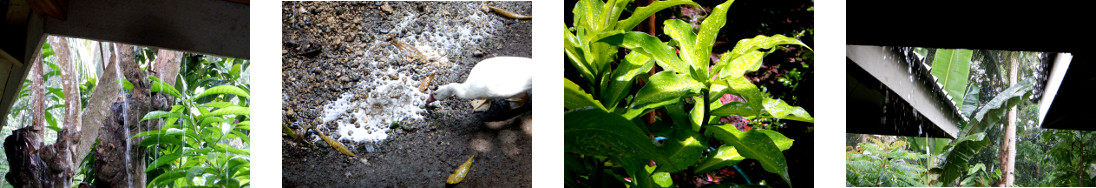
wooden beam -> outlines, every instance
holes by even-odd
[[[68,19],[44,18],[43,32],[47,34],[121,43],[230,57],[249,58],[250,50],[250,5],[220,0],[178,0],[156,1],[132,0],[106,0],[102,1],[69,1]]]

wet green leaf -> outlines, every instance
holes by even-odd
[[[659,187],[673,187],[673,182],[669,173],[665,172],[657,172],[651,175],[651,177]]]
[[[238,106],[238,105],[228,102],[212,102],[204,104],[201,106],[209,107],[220,108],[224,108],[229,107]]]
[[[606,107],[611,108],[616,107],[617,103],[623,99],[632,87],[635,77],[641,74],[644,74],[654,66],[654,62],[649,57],[633,51],[625,56],[625,58],[612,73],[609,89],[602,93],[602,99],[607,101],[602,101]]]
[[[706,124],[704,115],[705,111],[703,101],[700,96],[695,97],[691,97],[697,102],[695,102],[692,109],[689,114],[689,124],[694,132],[699,132],[702,125]]]
[[[744,78],[739,78],[727,79],[727,86],[730,91],[729,93],[734,94],[746,100],[746,103],[738,102],[734,102],[723,105],[711,111],[712,116],[722,116],[739,115],[751,119],[758,117],[763,109],[764,96],[755,85]]]
[[[737,149],[728,144],[726,144],[716,149],[717,150],[695,167],[694,173],[701,173],[720,168],[736,164],[746,158],[738,153]],[[786,137],[778,132],[762,129],[752,130],[763,133],[770,138],[779,150],[783,151],[789,149],[791,147],[794,140]]]
[[[172,182],[180,178],[184,178],[186,175],[187,169],[183,169],[181,168],[179,169],[175,169],[168,172],[160,175],[156,177],[151,181],[153,185],[160,186],[170,185]]]
[[[638,159],[629,157],[616,157],[611,160],[622,165],[629,176],[633,177],[633,181],[630,185],[634,187],[654,187],[656,184],[653,179],[651,175],[654,170],[658,166],[647,166],[647,160]]]
[[[193,180],[197,177],[203,177],[205,174],[210,173],[218,173],[215,169],[207,167],[201,166],[195,166],[188,169],[187,170],[186,176],[187,180]],[[192,182],[188,182],[188,185],[192,184]]]
[[[667,158],[661,154],[645,133],[629,121],[618,115],[595,109],[581,109],[564,113],[564,151],[587,155],[593,155],[627,157],[633,157],[641,159],[653,159],[661,163],[670,164]]]
[[[568,109],[578,109],[586,107],[595,107],[604,111],[608,111],[597,100],[592,98],[592,96],[584,91],[576,84],[565,78],[564,97],[564,107]]]
[[[710,60],[710,55],[717,35],[726,22],[727,12],[734,0],[728,0],[712,9],[712,13],[703,20],[697,35],[695,43],[696,47],[689,51],[682,50],[682,53],[692,54],[684,56],[693,59],[691,61],[699,73],[705,79],[709,78],[708,67]]]
[[[598,0],[579,0],[574,7],[573,11],[574,15],[574,25],[577,27],[581,27],[589,29],[594,31],[598,31],[607,25],[601,20],[604,19],[604,12],[603,7],[605,7],[605,2]]]
[[[231,94],[244,97],[249,97],[249,94],[245,91],[237,87],[230,85],[219,85],[221,86],[217,86],[207,89],[196,97],[194,98],[200,98],[206,96],[220,94]]]
[[[728,79],[741,78],[747,72],[751,72],[759,69],[765,54],[764,52],[756,51],[751,51],[733,58],[729,53],[725,53],[717,67],[720,67],[718,77],[722,79]]]
[[[635,102],[631,107],[641,109],[655,108],[669,104],[674,103],[683,97],[697,94],[704,86],[704,85],[686,76],[667,71],[663,71],[651,76],[649,83],[638,91],[635,97]]]
[[[963,103],[962,102],[961,113],[966,117],[971,117],[981,103],[978,99],[980,95],[980,87],[974,85],[970,86],[965,95]]]
[[[250,116],[250,111],[248,107],[230,106],[232,107],[228,107],[219,109],[213,111],[210,115],[216,116],[223,115],[230,115],[228,114],[237,115],[241,115]]]
[[[663,145],[662,149],[665,154],[673,163],[673,165],[668,165],[664,164],[659,166],[669,168],[667,169],[661,169],[658,171],[665,171],[674,173],[679,172],[697,163],[700,158],[702,153],[706,148],[703,142],[705,139],[698,133],[686,127],[681,127],[676,129],[675,128],[673,135],[668,138]]]
[[[47,128],[48,128],[55,131],[60,131],[61,129],[61,127],[59,127],[57,122],[52,113],[48,112],[46,112],[42,114],[44,114],[44,117],[48,125]]]
[[[792,37],[789,37],[779,34],[771,36],[759,35],[749,39],[743,39],[737,42],[734,49],[732,51],[732,56],[739,56],[747,53],[752,51],[756,51],[760,49],[770,49],[778,45],[797,45],[805,47],[811,50],[811,48],[800,41]]]
[[[784,119],[800,121],[806,122],[813,123],[813,119],[807,111],[801,107],[794,107],[789,105],[782,100],[778,99],[764,98],[764,105],[767,113],[769,113],[772,117],[780,119]]]
[[[664,43],[657,38],[648,34],[640,32],[626,32],[605,37],[598,41],[630,49],[648,56],[654,59],[657,64],[668,71],[684,74],[691,74],[691,72],[687,65],[675,54],[675,49]]]
[[[707,71],[707,61],[700,62],[702,58],[706,61],[707,57],[693,57],[702,54],[694,52],[699,50],[696,44],[697,37],[694,33],[691,25],[679,19],[669,19],[664,22],[664,32],[671,37],[672,40],[676,42],[679,49],[680,49],[679,56],[691,69]],[[703,79],[705,74],[700,74]]]
[[[684,105],[685,107],[684,101],[678,101],[680,102],[667,105],[663,108],[669,113],[669,117],[673,122],[675,126],[691,125],[690,114],[684,111]]]
[[[970,70],[970,64],[973,50],[959,49],[937,49],[936,55],[932,63],[931,74],[937,78],[939,83],[952,99],[957,108],[961,108],[965,97],[964,93],[966,88]]]
[[[692,5],[698,7],[700,6],[698,4],[689,0],[668,0],[664,1],[653,1],[650,5],[642,7],[636,8],[632,15],[625,20],[621,20],[617,23],[617,27],[619,30],[630,31],[641,22],[646,19],[650,16],[657,12],[670,7],[680,5]]]
[[[168,117],[178,118],[184,116],[180,113],[176,112],[154,111],[153,111],[148,113],[141,119],[141,121],[145,121],[151,119],[156,119]]]
[[[121,79],[123,80],[118,80],[114,82],[121,84],[126,91],[132,91],[132,90],[134,86],[132,83],[125,79]]]
[[[138,144],[143,147],[158,144],[164,143],[165,144],[170,144],[181,143],[181,140],[178,138],[173,136],[159,135],[150,135],[143,140]]]
[[[247,155],[251,155],[248,149],[241,149],[233,147],[223,143],[215,143],[213,148],[218,151],[224,151],[232,153],[234,153],[247,156]]]
[[[181,157],[182,157],[182,153],[174,153],[170,154],[161,156],[148,165],[145,172],[149,172],[155,170],[159,167],[165,164],[168,164],[173,162],[177,159]]]
[[[593,73],[591,69],[587,67],[587,62],[584,58],[584,55],[581,46],[582,42],[565,26],[564,28],[565,38],[564,42],[565,46],[565,53],[569,61],[575,68],[579,70],[580,74],[585,78],[594,78]]]
[[[734,165],[745,159],[733,146],[727,145],[723,145],[716,149],[714,153],[709,154],[710,156],[695,167],[694,173],[702,173],[721,168],[727,166]]]
[[[763,133],[770,138],[774,144],[775,145],[782,151],[789,149],[792,145],[794,141],[794,139],[787,138],[787,137],[783,135],[778,132],[764,129],[759,129],[755,130],[751,130],[754,131]]]
[[[810,48],[797,39],[778,34],[778,35],[769,36],[759,35],[753,38],[747,39],[743,39],[737,42],[734,48],[730,54],[724,54],[724,56],[731,55],[727,61],[722,60],[716,64],[715,67],[720,68],[719,78],[732,79],[738,78],[748,72],[753,72],[760,68],[764,56],[770,52],[763,52],[758,50],[763,49],[770,49],[778,45],[798,45]]]
[[[717,138],[735,147],[740,154],[746,158],[758,160],[766,171],[780,175],[786,182],[790,182],[786,161],[780,149],[766,133],[759,131],[740,131],[733,125],[712,125],[708,130]]]

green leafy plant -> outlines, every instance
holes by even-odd
[[[178,82],[174,85],[165,84],[160,78],[150,76],[152,92],[169,94],[175,98],[175,103],[169,111],[151,111],[142,120],[165,119],[164,126],[160,129],[140,133],[132,137],[148,136],[140,142],[141,146],[158,152],[153,161],[149,163],[147,170],[153,178],[149,182],[150,186],[190,187],[194,186],[245,187],[250,185],[250,152],[247,148],[250,144],[250,110],[249,85],[241,80],[243,71],[249,65],[249,61],[230,58],[216,58],[205,56],[188,56],[184,59]],[[154,172],[162,172],[154,176]]]
[[[1001,177],[1001,173],[1000,169],[995,169],[991,172],[987,169],[985,165],[981,163],[978,163],[968,168],[967,178],[963,179],[960,184],[964,186],[976,186],[981,187],[992,186],[992,182],[994,182]]]
[[[1020,82],[999,93],[991,100],[978,109],[973,115],[969,121],[965,123],[962,130],[957,134],[956,139],[949,143],[945,150],[946,159],[943,165],[937,168],[933,168],[931,172],[941,175],[939,181],[947,185],[954,185],[956,179],[962,175],[964,171],[970,171],[969,167],[971,159],[977,151],[990,144],[991,140],[985,139],[986,135],[986,130],[989,125],[993,125],[1001,119],[1010,107],[1017,105],[1025,99],[1029,98],[1033,88],[1034,78],[1027,78]]]
[[[775,131],[762,129],[747,130],[738,128],[746,125],[717,124],[719,117],[731,116],[748,119],[785,119],[813,123],[813,117],[801,107],[790,106],[782,100],[772,98],[742,76],[761,67],[762,59],[780,45],[806,45],[794,38],[781,35],[755,37],[738,41],[733,50],[722,54],[714,64],[710,60],[715,37],[726,21],[727,11],[733,1],[728,1],[715,7],[710,16],[702,22],[698,32],[682,20],[672,19],[664,21],[664,31],[673,40],[668,43],[646,33],[625,32],[656,11],[675,5],[697,5],[690,1],[657,1],[648,6],[636,8],[631,18],[616,21],[628,1],[613,1],[585,0],[576,3],[574,28],[565,28],[565,50],[568,62],[576,68],[585,82],[584,86],[565,78],[565,137],[567,185],[606,185],[610,178],[632,186],[644,187],[673,185],[673,174],[705,174],[711,179],[710,171],[734,165],[746,159],[758,160],[764,170],[777,175],[786,182],[790,182],[786,160],[781,151],[789,149],[794,141]],[[630,50],[613,69],[619,46]],[[666,112],[669,116],[653,116],[647,120],[636,117],[656,111]],[[633,94],[631,89],[640,79],[646,83]],[[665,70],[653,74],[647,73],[656,65]],[[724,96],[740,99],[728,102],[719,101]]]
[[[927,171],[922,166],[912,164],[907,161],[917,161],[927,157],[925,154],[907,150],[908,143],[893,137],[878,138],[874,137],[869,137],[867,143],[861,143],[858,145],[859,149],[854,149],[850,148],[846,155],[847,159],[846,164],[847,171],[846,180],[851,186],[884,186],[888,187],[911,186],[926,186],[920,178]]]

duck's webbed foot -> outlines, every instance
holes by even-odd
[[[489,110],[492,103],[492,100],[482,99],[483,98],[479,99],[476,99],[471,101],[471,103],[473,107],[473,112],[485,112]]]
[[[530,98],[532,96],[527,93],[523,93],[510,98],[506,99],[510,104],[510,109],[512,110],[517,109],[523,107]]]

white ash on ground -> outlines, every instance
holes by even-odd
[[[339,100],[333,101],[324,106],[323,123],[319,128],[323,129],[325,125],[337,125],[328,128],[337,133],[339,141],[368,142],[377,142],[382,141],[388,137],[389,128],[392,124],[412,120],[422,120],[424,111],[423,106],[428,95],[416,91],[420,81],[411,79],[405,73],[399,73],[398,69],[389,68],[385,71],[374,72],[368,76],[368,81],[360,83],[357,88],[349,92],[342,94]],[[394,80],[390,75],[396,75]]]
[[[460,61],[471,61],[467,59],[474,49],[483,47],[485,39],[492,36],[490,32],[504,27],[506,24],[476,9],[478,4],[465,4],[454,13],[445,12],[437,13],[407,13],[403,15],[393,15],[402,19],[392,21],[392,28],[386,31],[393,32],[393,39],[386,41],[376,40],[364,47],[368,70],[373,70],[358,83],[359,87],[354,88],[340,95],[338,100],[325,102],[323,109],[321,130],[329,131],[338,136],[337,140],[361,143],[374,143],[383,141],[387,138],[393,123],[401,123],[423,119],[425,100],[429,95],[417,90],[421,80],[426,76],[435,73],[440,73],[451,78],[458,77],[468,69],[458,65]],[[422,58],[409,62],[405,52],[400,52],[393,40],[398,40],[412,46],[421,53]],[[456,81],[449,79],[443,79],[437,83]]]

